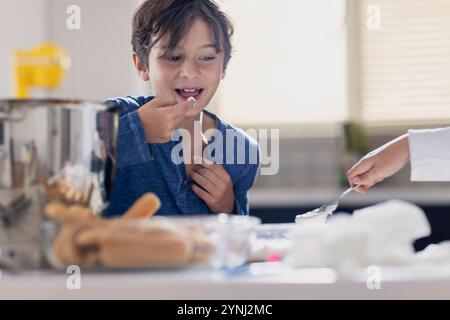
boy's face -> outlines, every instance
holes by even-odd
[[[199,105],[203,107],[207,106],[217,89],[221,79],[224,77],[224,52],[216,52],[213,39],[214,38],[208,25],[202,20],[197,18],[194,22],[191,28],[173,52],[166,52],[165,47],[168,42],[168,36],[163,36],[159,42],[154,45],[150,51],[149,58],[149,67],[148,74],[151,84],[156,96],[172,96],[179,102],[186,101],[190,96],[194,97]]]

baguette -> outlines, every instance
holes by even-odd
[[[94,221],[98,221],[102,220],[92,212],[89,208],[78,205],[67,206],[61,202],[57,201],[53,201],[45,206],[44,213],[47,217],[60,223],[80,223]]]
[[[125,213],[122,218],[125,219],[140,219],[147,218],[153,215],[160,207],[160,200],[155,194],[151,193],[146,193],[137,200]]]

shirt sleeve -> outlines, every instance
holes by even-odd
[[[450,181],[450,127],[448,128],[418,130],[408,130],[409,139],[411,170],[411,181]]]
[[[140,105],[145,104],[146,100],[144,97],[119,97],[105,100],[105,104],[106,104],[116,107],[119,113],[118,151],[118,157],[117,164],[118,168],[123,168],[129,166],[134,165],[153,160],[151,149],[147,143],[144,129],[142,125],[138,111]]]
[[[151,153],[151,149],[147,143],[144,130],[137,110],[127,113],[119,118],[119,130],[118,163],[118,167],[124,167],[150,161],[154,159]]]

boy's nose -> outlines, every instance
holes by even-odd
[[[180,73],[180,76],[190,80],[194,79],[200,75],[199,69],[196,63],[190,62],[185,62],[182,66]]]

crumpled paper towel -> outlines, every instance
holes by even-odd
[[[411,203],[398,200],[391,200],[380,204],[355,211],[352,215],[340,215],[332,216],[324,225],[304,226],[299,225],[294,235],[294,245],[286,257],[286,262],[296,267],[334,267],[340,269],[348,269],[375,264],[383,265],[408,263],[414,259],[414,252],[413,243],[416,239],[430,235],[431,229],[429,223],[422,209]]]
[[[450,241],[446,240],[438,244],[432,244],[428,245],[425,249],[417,253],[418,262],[432,263],[439,264],[450,264]]]

